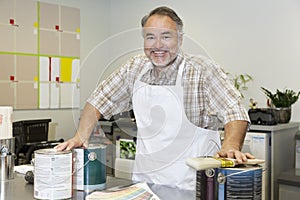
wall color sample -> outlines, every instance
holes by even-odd
[[[80,50],[80,10],[76,8],[39,2],[30,0],[0,0],[0,31],[1,35],[0,40],[0,93],[6,95],[1,95],[0,101],[0,105],[9,105],[14,107],[14,109],[40,109],[79,108],[79,100],[79,77],[73,78],[78,73]],[[78,100],[71,100],[78,97]],[[74,97],[74,87],[76,92]]]

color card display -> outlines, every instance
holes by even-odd
[[[46,109],[79,108],[80,80],[80,10],[75,8],[29,0],[1,0],[0,3],[0,73],[0,94],[7,94],[0,97],[0,105],[11,106],[15,109]]]

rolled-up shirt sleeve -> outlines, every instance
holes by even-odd
[[[247,121],[250,126],[250,122],[247,110],[241,102],[241,96],[238,90],[234,86],[231,81],[222,68],[217,65],[215,65],[211,71],[210,78],[208,78],[209,82],[208,93],[211,95],[210,100],[210,104],[211,108],[222,115],[223,119],[223,123],[225,124],[232,121],[238,120],[242,120]]]
[[[114,115],[124,111],[128,110],[130,106],[130,100],[131,94],[128,81],[127,74],[127,70],[126,65],[109,76],[107,79],[100,83],[94,91],[87,100],[87,102],[94,106],[101,114],[105,119],[109,119]]]
[[[250,122],[249,118],[248,113],[245,108],[245,107],[240,104],[241,103],[236,103],[238,104],[233,105],[230,107],[226,109],[224,117],[224,124],[225,124],[231,121],[240,120],[248,121],[248,124],[250,124]]]

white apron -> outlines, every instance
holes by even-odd
[[[134,83],[133,102],[133,109],[135,114],[137,126],[137,142],[136,157],[134,165],[132,179],[135,181],[166,185],[173,187],[177,187],[181,189],[195,190],[196,180],[196,172],[185,164],[187,157],[207,156],[211,156],[215,154],[220,146],[220,141],[219,134],[215,131],[204,129],[196,126],[189,121],[185,113],[183,97],[182,76],[184,61],[179,68],[175,86],[165,86],[149,85],[139,80],[147,69],[146,67]]]

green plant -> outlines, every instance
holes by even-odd
[[[261,87],[261,88],[266,96],[271,100],[273,105],[277,108],[285,108],[289,107],[297,101],[299,97],[300,93],[300,92],[297,93],[290,89],[286,89],[285,91],[281,91],[277,89],[275,93],[274,94],[270,91],[267,89],[263,87]]]
[[[232,79],[234,86],[240,93],[242,98],[244,98],[244,96],[243,92],[247,90],[248,89],[247,84],[248,82],[253,81],[253,79],[251,75],[247,74],[238,74],[240,75],[235,75]],[[230,75],[229,73],[226,74]]]
[[[120,157],[124,159],[135,159],[136,146],[134,141],[120,141]]]

